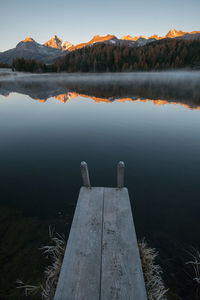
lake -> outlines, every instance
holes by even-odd
[[[1,70],[0,75],[0,202],[0,218],[1,222],[0,233],[1,245],[0,256],[1,272],[4,276],[0,280],[1,286],[0,299],[23,299],[16,287],[15,280],[20,279],[27,283],[36,283],[41,278],[46,262],[38,248],[48,242],[48,225],[54,226],[56,231],[68,234],[81,184],[80,162],[84,160],[88,163],[92,186],[116,186],[116,168],[118,161],[123,160],[126,166],[125,183],[129,190],[138,239],[145,237],[149,245],[156,248],[160,253],[158,261],[163,269],[163,277],[170,290],[171,299],[195,299],[193,284],[188,275],[185,262],[190,259],[185,250],[191,251],[191,247],[200,248],[200,208],[199,185],[200,163],[200,72],[127,73],[121,74],[29,74],[7,73]]]

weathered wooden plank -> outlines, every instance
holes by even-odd
[[[101,282],[101,292],[100,299],[105,300],[119,299],[122,300],[147,300],[146,292],[140,260],[135,230],[132,215],[127,188],[118,189],[110,188],[104,188],[104,207],[103,226],[102,249],[102,259]]]
[[[103,194],[104,188],[90,188],[82,187],[80,192],[76,209],[67,245],[56,292],[54,300],[95,300],[99,299],[100,287],[101,252],[101,243],[103,199]]]

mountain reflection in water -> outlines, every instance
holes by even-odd
[[[104,75],[98,74],[86,74],[82,75],[78,74],[50,75],[49,74],[39,75],[15,76],[15,78],[6,78],[6,80],[0,80],[0,94],[7,97],[10,93],[14,92],[27,95],[33,99],[44,102],[53,97],[62,102],[67,102],[80,96],[84,98],[92,98],[95,102],[130,101],[153,101],[155,105],[161,105],[169,103],[183,105],[187,108],[200,109],[200,72],[171,72],[161,73],[156,73],[107,74]]]

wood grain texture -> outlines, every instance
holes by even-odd
[[[147,300],[145,287],[134,225],[128,192],[127,188],[90,188],[82,187],[80,192],[74,217],[70,233],[54,300]]]
[[[105,300],[119,299],[122,300],[146,300],[147,298],[140,259],[135,230],[133,221],[128,192],[126,188],[121,189],[105,188],[104,191],[104,211],[103,218],[102,259],[101,288],[101,294],[100,299]]]
[[[100,287],[101,250],[102,217],[103,203],[103,188],[90,188],[82,187],[80,192],[76,209],[69,237],[62,267],[54,300],[70,300],[74,299],[81,300],[95,300],[99,299]]]

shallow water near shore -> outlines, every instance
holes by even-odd
[[[81,182],[79,165],[82,160],[88,162],[92,186],[116,186],[116,166],[118,161],[122,160],[126,163],[125,184],[129,190],[135,225],[138,238],[145,237],[150,246],[157,248],[160,253],[160,262],[164,271],[164,279],[172,291],[174,299],[191,299],[192,285],[183,270],[186,250],[192,246],[200,248],[200,225],[199,218],[200,204],[199,189],[200,157],[199,153],[200,145],[200,72],[166,72],[160,73],[108,74],[75,74],[49,75],[13,74],[0,77],[0,162],[1,252],[0,256],[2,268],[5,278],[1,280],[1,299],[17,299],[14,279],[32,280],[37,281],[45,264],[37,248],[48,241],[48,225],[52,224],[60,232],[68,233],[73,215]]]

